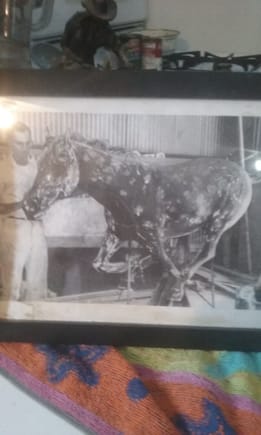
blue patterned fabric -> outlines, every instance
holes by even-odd
[[[58,383],[64,379],[69,373],[75,373],[79,378],[83,382],[90,386],[96,386],[99,381],[99,376],[91,365],[104,356],[109,349],[105,346],[97,346],[77,345],[69,346],[61,345],[57,346],[39,345],[36,347],[40,352],[45,354],[47,359],[47,371],[50,382]]]
[[[221,410],[217,405],[204,398],[202,407],[204,411],[204,417],[199,421],[194,421],[189,417],[185,415],[179,415],[174,418],[174,423],[176,427],[180,430],[182,435],[208,435],[213,434],[232,435],[236,435],[236,433],[226,420]]]

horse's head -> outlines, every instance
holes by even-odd
[[[79,181],[79,169],[74,147],[74,142],[70,134],[68,133],[57,137],[49,136],[47,137],[44,151],[38,162],[38,173],[33,186],[24,203],[24,207],[29,218],[34,218],[39,216],[45,212],[56,200],[70,196],[77,186]]]

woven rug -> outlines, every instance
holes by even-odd
[[[217,352],[189,351],[169,349],[131,348],[117,349],[112,347],[79,345],[71,346],[57,346],[1,343],[0,348],[0,369],[29,392],[73,420],[84,429],[89,430],[96,434],[116,435],[120,434],[143,435],[179,434],[208,435],[261,434],[261,353]]]

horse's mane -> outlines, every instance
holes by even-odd
[[[111,147],[109,143],[100,139],[86,139],[85,137],[78,133],[73,133],[70,137],[70,139],[74,144],[75,145],[80,147],[85,148],[91,147],[98,150],[102,153],[106,154],[108,153],[114,156],[123,156],[126,158],[133,158],[135,159],[140,158],[141,154],[136,150],[129,150],[123,147]]]
[[[68,139],[72,146],[72,147],[76,153],[89,149],[93,149],[98,151],[102,155],[106,158],[110,156],[115,160],[125,161],[134,163],[140,165],[142,156],[140,152],[136,150],[130,150],[125,147],[113,147],[106,141],[100,139],[94,138],[89,139],[84,136],[80,133],[76,132],[69,132],[59,135],[53,136],[49,134],[46,136],[46,140],[44,149],[39,157],[38,164],[43,167],[47,165],[48,167],[48,161],[50,162],[49,158],[51,158],[53,154],[53,147],[61,141],[64,141],[65,144]]]

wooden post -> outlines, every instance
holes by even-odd
[[[244,226],[245,234],[246,246],[247,262],[248,270],[249,274],[252,274],[253,269],[252,264],[252,256],[251,243],[249,229],[249,220],[248,211],[247,211],[244,216]],[[243,123],[243,119],[241,115],[239,118],[239,135],[240,157],[240,162],[243,169],[245,169],[245,153],[244,136]]]
[[[127,262],[128,260],[127,280],[127,303],[129,304],[131,301],[132,291],[133,293],[132,286],[132,276],[131,263],[131,259],[132,243],[130,239],[128,242],[128,257]]]
[[[211,303],[213,308],[215,308],[215,277],[214,264],[214,260],[212,260],[211,265]]]

